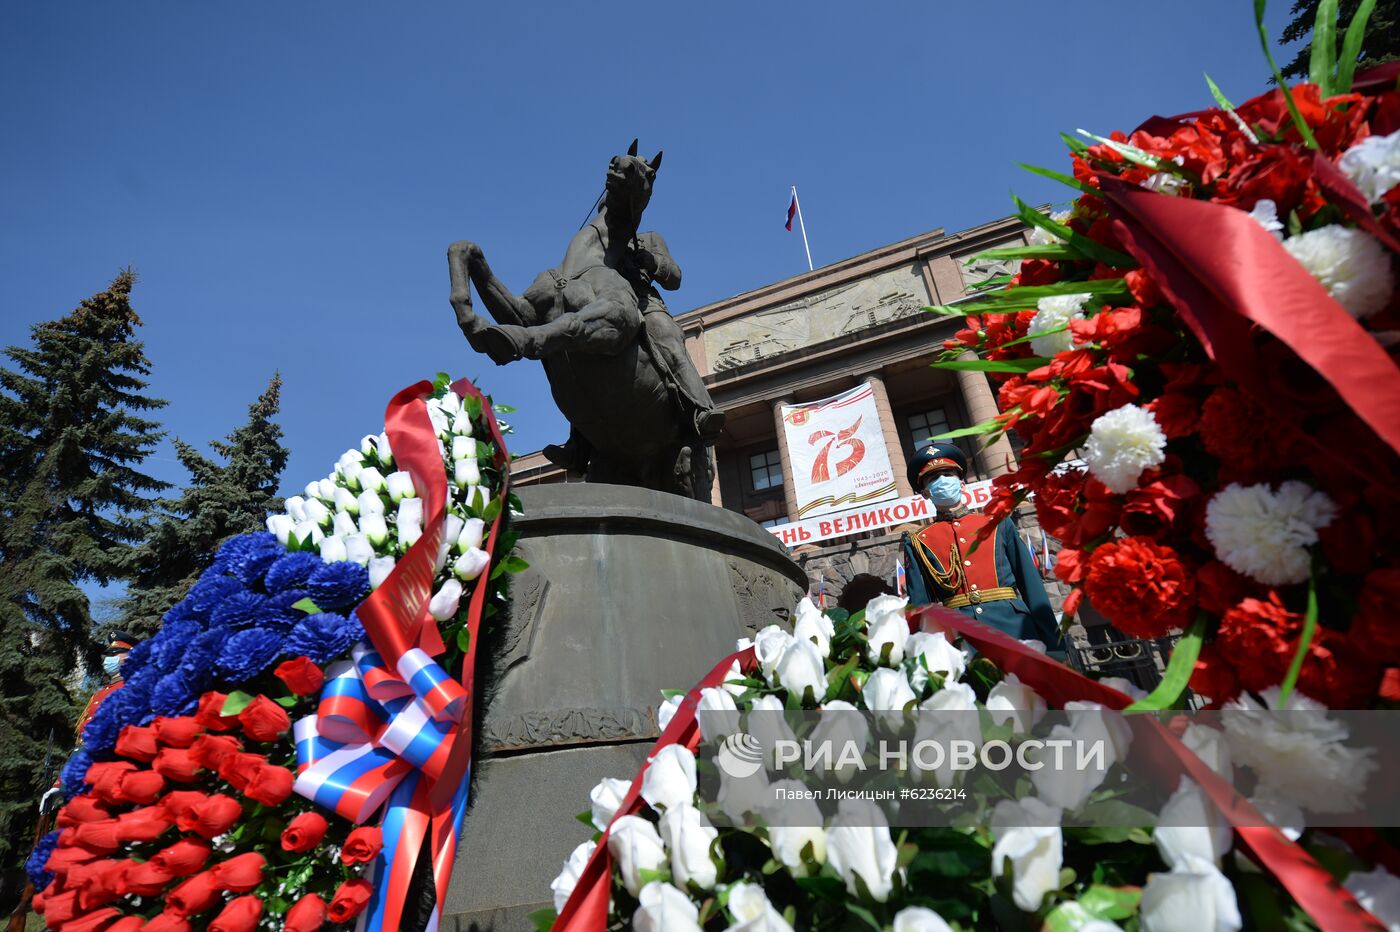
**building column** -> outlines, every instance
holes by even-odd
[[[718,447],[708,447],[707,452],[713,452],[713,457],[712,484],[710,490],[710,498],[712,505],[719,507],[723,507],[720,478],[720,455]]]
[[[984,422],[1000,414],[995,395],[992,391],[985,373],[978,371],[956,371],[957,381],[972,425]],[[1010,443],[1005,435],[1001,434],[978,454],[979,471],[988,479],[1013,471],[1015,467],[1015,457]],[[971,350],[957,357],[961,359],[974,359],[979,358]]]
[[[785,440],[785,426],[782,415],[782,405],[792,403],[791,395],[771,401],[778,448],[783,476],[783,491],[787,521],[797,521],[797,504],[791,462]]]
[[[907,478],[907,459],[904,453],[890,404],[882,372],[876,370],[858,377],[858,381],[866,381],[871,385],[873,397],[880,420],[882,434],[894,475],[898,497],[905,498],[912,496],[914,491]]]

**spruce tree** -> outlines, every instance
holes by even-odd
[[[158,423],[141,415],[166,403],[143,394],[150,365],[136,333],[141,321],[129,304],[134,275],[127,269],[110,286],[61,319],[32,326],[32,345],[3,351],[15,368],[0,368],[0,520],[0,864],[13,865],[26,856],[38,797],[45,788],[42,770],[50,732],[54,737],[56,762],[60,765],[74,744],[74,720],[84,699],[83,674],[96,669],[99,652],[88,598],[81,584],[106,584],[120,578],[143,529],[137,517],[147,510],[150,496],[166,486],[139,471],[139,465],[161,437]]]
[[[191,475],[191,481],[179,497],[162,502],[134,561],[132,584],[122,605],[122,628],[144,636],[154,632],[166,611],[184,596],[210,562],[218,545],[229,536],[264,529],[267,514],[279,508],[278,482],[289,453],[281,444],[282,430],[273,420],[279,410],[281,378],[275,374],[266,389],[249,408],[249,420],[222,440],[209,444],[224,462],[222,466],[178,438],[174,442],[179,459]]]
[[[1400,0],[1378,0],[1369,18],[1357,66],[1357,71],[1400,58]],[[1311,37],[1320,0],[1295,0],[1291,9],[1293,18],[1284,29],[1281,36],[1282,42],[1287,44]],[[1361,0],[1339,0],[1335,55],[1340,53],[1342,40]],[[1309,74],[1310,40],[1282,70],[1285,77],[1307,80]]]

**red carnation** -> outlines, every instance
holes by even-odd
[[[94,796],[82,795],[73,798],[60,810],[56,818],[56,826],[61,827],[109,818],[111,814]]]
[[[1296,451],[1292,427],[1281,423],[1255,401],[1235,388],[1226,386],[1215,389],[1202,406],[1199,428],[1201,438],[1207,450],[1222,461],[1222,482],[1235,479],[1249,481],[1260,479],[1292,464]]]
[[[155,771],[170,780],[180,782],[192,782],[198,779],[200,765],[188,747],[163,747],[152,764]]]
[[[281,835],[281,845],[284,850],[297,853],[308,851],[320,843],[328,828],[327,820],[317,812],[303,812],[292,819]]]
[[[376,826],[365,826],[354,829],[348,836],[342,849],[341,860],[348,865],[371,862],[379,853],[383,845],[381,829]]]
[[[149,805],[161,796],[165,789],[165,777],[155,771],[138,771],[125,774],[120,780],[117,790],[118,795],[122,801],[143,805]]]
[[[1218,561],[1212,561],[1203,565],[1197,572],[1199,602],[1201,607],[1213,615],[1222,616],[1247,596],[1258,596],[1262,587]]]
[[[274,741],[291,727],[290,720],[285,710],[279,705],[265,696],[259,695],[237,716],[246,736],[252,740],[264,742]]]
[[[126,894],[141,896],[159,896],[178,876],[153,859],[142,863],[134,865],[127,869],[122,880],[123,890]]]
[[[152,918],[142,928],[144,932],[191,932],[192,926],[184,917],[168,909]]]
[[[152,842],[173,825],[175,820],[163,806],[147,806],[121,815],[118,819],[118,833],[123,841]]]
[[[1368,706],[1375,695],[1381,681],[1381,669],[1375,658],[1361,651],[1341,633],[1327,628],[1319,628],[1304,660],[1297,685],[1298,691],[1334,709],[1361,708]],[[1292,649],[1296,652],[1298,644],[1295,640]]]
[[[266,805],[279,805],[291,795],[295,776],[287,768],[264,764],[255,771],[243,790],[245,796]]]
[[[1350,633],[1353,640],[1379,660],[1392,663],[1400,658],[1400,624],[1396,623],[1396,606],[1400,604],[1400,568],[1374,570],[1365,577],[1358,600],[1358,609],[1353,619]]]
[[[209,731],[220,732],[232,731],[237,728],[237,718],[233,716],[225,717],[221,715],[221,711],[227,699],[227,695],[216,691],[212,691],[202,694],[194,718],[201,726]]]
[[[168,813],[177,820],[192,808],[208,799],[209,795],[201,791],[189,790],[177,790],[169,793],[161,800],[161,804],[165,807]]]
[[[70,920],[62,925],[63,932],[94,932],[107,926],[110,921],[122,915],[120,911],[112,906],[95,911],[87,913],[81,917]]]
[[[262,901],[256,896],[247,895],[236,898],[228,903],[208,927],[209,932],[251,932],[256,928],[263,911]]]
[[[163,849],[154,856],[150,862],[169,872],[173,876],[182,877],[192,875],[203,869],[212,851],[211,846],[205,841],[194,838],[184,838]]]
[[[1271,591],[1266,599],[1246,598],[1222,616],[1216,642],[1226,656],[1232,660],[1243,687],[1254,693],[1281,682],[1295,651],[1293,646],[1302,629],[1303,615],[1286,609],[1276,593]]]
[[[300,656],[291,660],[285,661],[276,667],[274,671],[275,675],[281,679],[294,694],[302,696],[314,694],[320,690],[324,681],[324,672],[306,656]]]
[[[1149,638],[1164,636],[1171,629],[1186,626],[1188,612],[1194,602],[1194,579],[1174,550],[1143,537],[1128,537],[1102,545],[1091,555],[1084,587],[1086,595],[1096,609],[1109,618],[1118,629],[1134,637]]]
[[[157,751],[155,731],[151,728],[127,724],[122,730],[115,745],[116,752],[121,756],[147,763],[154,759]]]
[[[210,870],[222,889],[238,893],[246,893],[252,890],[262,881],[265,858],[258,852],[246,852],[217,864]]]
[[[329,918],[332,923],[344,923],[357,916],[365,907],[373,894],[373,889],[369,882],[363,879],[354,879],[343,882],[335,893],[329,907]]]
[[[1197,429],[1200,413],[1200,401],[1193,395],[1177,392],[1172,392],[1161,395],[1146,406],[1168,439],[1176,439],[1191,435]]]
[[[325,902],[316,894],[307,894],[294,903],[286,914],[283,927],[284,932],[316,932],[327,920],[327,908]]]
[[[1128,493],[1123,506],[1120,525],[1127,535],[1149,537],[1160,540],[1178,528],[1191,500],[1200,495],[1200,488],[1194,481],[1183,475],[1173,475],[1157,479]]]
[[[243,745],[235,738],[228,735],[203,734],[199,736],[191,747],[190,752],[201,768],[218,771],[227,756],[241,751]]]
[[[177,825],[183,831],[192,831],[206,838],[211,839],[225,832],[242,817],[242,806],[238,801],[224,794],[216,794],[189,809],[177,819]]]
[[[182,916],[190,916],[206,911],[219,901],[221,888],[212,870],[206,870],[187,879],[165,897],[166,908]]]
[[[167,747],[188,748],[204,728],[194,717],[183,716],[174,718],[158,717],[152,723],[158,743]]]

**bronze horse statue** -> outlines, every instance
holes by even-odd
[[[713,471],[708,448],[724,425],[684,347],[683,335],[653,285],[673,290],[680,285],[680,270],[658,233],[638,231],[663,155],[659,152],[650,161],[638,157],[635,139],[627,154],[611,159],[598,212],[571,240],[560,265],[539,274],[522,295],[515,295],[493,274],[479,245],[463,240],[449,246],[450,300],[468,344],[501,365],[526,357],[542,361],[555,401],[572,426],[568,443],[544,450],[550,460],[590,481],[639,486],[709,500]],[[472,310],[471,284],[496,324],[490,325]]]

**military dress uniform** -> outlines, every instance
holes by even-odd
[[[959,505],[956,509],[938,513],[934,520],[913,534],[906,533],[902,539],[911,605],[939,603],[1019,639],[1039,639],[1052,651],[1061,652],[1065,647],[1041,579],[1029,551],[1009,518],[999,522],[994,533],[971,550],[974,541],[992,519]],[[967,462],[961,450],[950,443],[933,443],[922,449],[909,464],[910,484],[922,491],[930,473],[951,468],[965,476]]]

